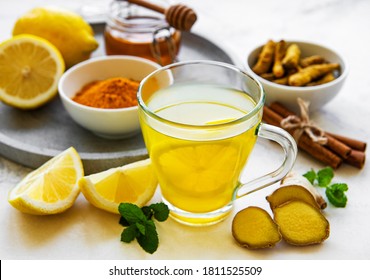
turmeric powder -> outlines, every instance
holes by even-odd
[[[129,107],[138,105],[136,95],[139,86],[139,82],[125,78],[119,77],[115,78],[111,78],[104,80],[91,82],[82,87],[82,89],[71,99],[81,104],[92,107],[108,109],[113,109]]]

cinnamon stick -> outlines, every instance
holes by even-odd
[[[360,169],[364,166],[366,158],[365,152],[367,143],[362,141],[343,136],[336,134],[325,132],[325,136],[327,137],[328,141],[325,146],[342,158],[341,159],[345,161],[344,162]],[[281,104],[277,102],[275,102],[270,105],[270,109],[276,114],[280,114],[281,116],[285,118],[291,115],[296,115],[290,111]],[[274,125],[277,125],[276,116]],[[308,149],[308,147],[305,148]]]
[[[362,151],[356,150],[352,150],[348,158],[345,159],[345,161],[346,163],[356,167],[360,169],[362,169],[365,163],[365,159],[366,157],[364,152]]]
[[[327,132],[325,133],[330,136],[339,140],[340,141],[353,149],[360,151],[365,151],[367,146],[367,143],[362,141],[350,138],[336,134],[335,134]]]
[[[342,159],[338,156],[325,147],[312,141],[312,139],[305,134],[303,134],[298,141],[297,146],[302,150],[306,152],[318,160],[330,166],[336,170],[342,163]],[[268,107],[264,105],[263,114],[263,120],[267,123],[277,126],[281,127],[280,123],[284,118],[279,114]],[[286,130],[291,134],[293,134],[294,130]]]
[[[334,137],[325,133],[325,137],[326,135],[328,142],[324,145],[328,148],[337,154],[344,159],[345,159],[350,155],[351,151],[351,147],[347,146],[346,144]],[[281,104],[277,102],[275,102],[270,105],[270,108],[274,111],[278,113],[285,118],[292,115],[296,114],[290,111]]]

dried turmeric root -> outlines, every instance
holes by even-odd
[[[320,210],[302,201],[290,201],[274,209],[274,220],[278,225],[283,238],[286,242],[293,245],[302,246],[321,243],[329,237],[330,230],[329,223]]]
[[[282,61],[283,66],[288,69],[293,69],[298,67],[299,65],[300,58],[301,54],[301,51],[297,44],[292,44],[287,48],[286,53]]]
[[[274,61],[272,71],[274,75],[276,78],[280,78],[284,76],[285,70],[282,64],[282,60],[285,55],[286,49],[286,43],[283,39],[276,44],[274,56]]]
[[[300,200],[305,202],[319,209],[326,209],[327,203],[318,191],[312,185],[305,177],[294,172],[290,172],[281,182],[281,186],[270,195],[265,198],[269,203],[272,210],[280,205],[292,200]]]
[[[272,80],[272,82],[282,85],[288,85],[288,76],[284,77],[277,79]]]
[[[289,85],[294,86],[303,86],[311,82],[312,81],[321,77],[328,73],[333,71],[339,69],[340,65],[337,63],[330,63],[326,64],[312,65],[305,68],[303,68],[298,72],[294,74],[289,77]]]
[[[236,241],[241,245],[250,249],[258,249],[272,247],[282,239],[281,235],[278,227],[271,217],[264,209],[257,207],[252,206],[242,210],[236,214],[233,220],[232,225],[232,234]]]
[[[333,73],[331,72],[325,75],[321,78],[315,81],[309,83],[305,86],[312,86],[324,84],[332,81],[335,80],[335,77]]]
[[[263,46],[262,50],[259,55],[257,62],[252,69],[255,73],[259,75],[265,73],[267,73],[270,69],[273,62],[276,43],[274,41],[270,40]]]
[[[325,59],[321,56],[317,55],[311,55],[313,56],[306,57],[301,59],[300,64],[300,66],[304,68],[309,66],[312,65],[317,64],[321,64],[325,63]]]

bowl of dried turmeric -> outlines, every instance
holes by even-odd
[[[298,111],[298,106],[297,99],[300,98],[310,103],[310,110],[314,111],[320,109],[330,101],[338,94],[344,83],[348,74],[348,66],[342,55],[332,49],[319,44],[301,41],[291,41],[279,40],[275,41],[270,39],[266,43],[251,50],[247,56],[245,65],[246,71],[258,79],[263,86],[266,93],[266,104],[277,101],[283,104],[291,110]]]
[[[140,81],[145,77],[160,67],[160,65],[143,58],[132,56],[116,55],[118,56],[105,56],[93,58],[80,63],[72,67],[65,72],[59,81],[58,88],[60,98],[64,107],[72,119],[82,127],[101,137],[115,139],[130,137],[140,132],[140,127],[138,115],[137,97],[136,96]]]

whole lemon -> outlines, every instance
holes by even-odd
[[[13,36],[20,34],[32,34],[44,38],[53,44],[61,53],[65,62],[66,67],[68,68],[76,64],[89,58],[92,52],[98,48],[98,43],[94,37],[94,33],[90,25],[78,14],[62,8],[56,7],[38,7],[31,10],[19,18],[16,22],[13,29]]]

